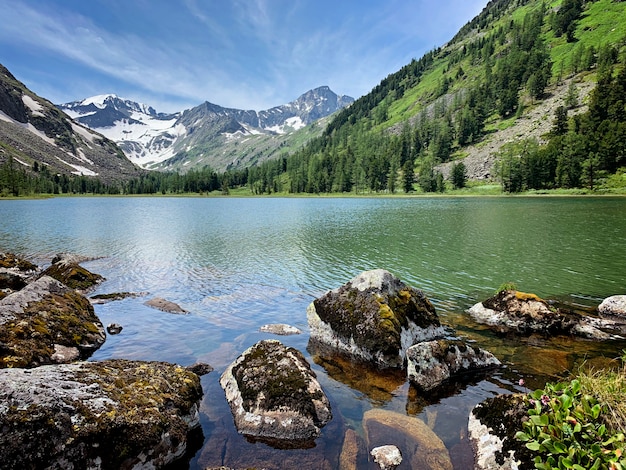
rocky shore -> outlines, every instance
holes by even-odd
[[[206,364],[187,368],[174,364],[119,359],[94,362],[84,361],[105,342],[106,334],[91,304],[147,295],[130,293],[109,294],[90,300],[84,295],[103,278],[82,268],[80,258],[60,254],[45,271],[12,254],[0,254],[0,463],[1,468],[164,468],[195,448],[194,433],[201,433],[199,424],[202,389],[199,376],[213,370]],[[382,269],[365,272],[314,300],[306,311],[310,332],[308,350],[316,363],[324,366],[330,378],[339,367],[350,373],[350,386],[368,395],[391,393],[405,382],[418,394],[434,394],[456,382],[487,375],[503,366],[497,357],[442,324],[433,305],[425,294]],[[428,424],[412,414],[375,408],[364,413],[361,432],[345,425],[342,417],[333,415],[330,400],[303,353],[274,339],[265,339],[244,350],[219,377],[237,431],[253,442],[261,442],[274,449],[313,449],[324,427],[340,435],[339,469],[356,469],[363,460],[381,468],[453,469],[451,452]],[[622,337],[626,324],[626,296],[613,296],[601,304],[596,315],[589,316],[559,308],[533,294],[506,289],[470,308],[467,315],[499,334],[565,336],[605,342]],[[531,458],[522,452],[512,456],[505,453],[522,419],[515,399],[503,394],[477,406],[468,417],[468,436],[475,448],[473,468],[517,468],[519,459]],[[295,327],[274,324],[261,326],[260,333],[284,336],[302,333]],[[173,314],[187,314],[184,308],[158,297],[145,304]],[[299,464],[300,468],[332,468],[336,465],[314,451],[319,461]],[[109,334],[121,333],[122,325],[108,325]],[[262,462],[245,462],[234,460],[247,467]],[[207,449],[217,444],[208,436]],[[371,390],[365,384],[379,381]],[[503,425],[502,416],[511,418]]]
[[[84,362],[106,339],[104,329],[84,292],[102,280],[101,276],[91,273],[79,264],[82,259],[68,255],[58,255],[45,271],[13,254],[0,254],[0,430],[0,469],[31,468],[163,468],[187,453],[189,439],[193,432],[199,432],[199,407],[202,391],[198,374],[174,364],[117,359],[99,362]],[[209,369],[200,367],[193,370],[204,373]]]

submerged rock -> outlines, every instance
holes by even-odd
[[[175,303],[159,297],[154,298],[144,302],[144,304],[151,307],[162,311],[167,313],[180,314],[187,314],[188,312],[181,307]]]
[[[413,344],[443,336],[445,332],[439,321],[434,307],[426,297],[423,292],[407,285],[387,271],[379,269],[362,273],[344,285],[327,293],[311,303],[307,309],[307,317],[312,339],[346,352],[359,359],[374,362],[379,366],[401,368],[405,357],[405,350]]]
[[[49,276],[57,280],[71,288],[83,291],[88,290],[105,279],[98,274],[93,273],[78,264],[91,258],[88,258],[70,254],[60,254],[53,258],[51,266],[44,270],[41,275]]]
[[[410,465],[406,468],[419,469],[442,470],[452,470],[452,465],[448,451],[440,438],[420,419],[395,412],[381,409],[371,409],[364,414],[363,423],[368,448],[387,445],[391,442],[400,449],[403,458]]]
[[[33,369],[0,369],[0,445],[0,463],[11,463],[11,468],[161,468],[186,452],[188,431],[199,426],[198,406],[202,393],[198,377],[179,366],[164,363],[119,360],[43,366]]]
[[[87,298],[56,280],[48,276],[43,276],[19,291],[11,294],[0,301],[0,367],[34,367],[38,365],[70,361],[80,357],[85,358],[102,345],[105,340],[104,329]]]
[[[314,373],[301,353],[293,348],[286,347],[277,340],[265,340],[257,343],[248,349],[225,370],[220,379],[220,383],[226,394],[238,431],[246,435],[265,439],[279,447],[296,447],[318,437],[320,430],[332,417],[329,401],[318,382]]]
[[[91,303],[95,305],[98,304],[105,304],[113,301],[117,301],[122,300],[128,298],[132,298],[143,297],[149,294],[146,292],[117,292],[115,293],[103,294],[99,294],[91,296],[90,299]]]
[[[601,315],[621,317],[621,320],[626,321],[626,295],[616,295],[607,298],[602,301],[598,308],[598,311]]]
[[[471,307],[468,312],[473,319],[480,323],[486,324],[501,332],[510,332],[527,335],[535,333],[550,335],[570,335],[579,336],[591,339],[608,339],[612,337],[598,328],[602,323],[599,319],[588,318],[575,313],[564,312],[542,300],[537,295],[511,290],[504,290],[492,297]],[[607,327],[611,326],[607,323]]]
[[[442,339],[419,343],[407,349],[407,375],[409,380],[420,389],[426,391],[432,390],[452,377],[469,372],[495,368],[501,365],[500,361],[489,352],[477,347],[472,347],[460,340],[446,340]]]
[[[303,333],[299,329],[293,326],[285,324],[267,324],[260,327],[261,332],[269,333],[279,335],[294,335]]]

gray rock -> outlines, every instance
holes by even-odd
[[[181,307],[175,303],[159,297],[154,298],[144,302],[144,304],[151,307],[162,311],[167,313],[180,314],[187,314],[188,312]]]
[[[119,324],[115,323],[110,323],[106,328],[107,332],[111,335],[115,335],[119,334],[123,330],[123,326]]]
[[[598,312],[602,315],[624,317],[626,320],[626,295],[617,295],[606,298],[602,302],[598,308]]]
[[[537,295],[512,290],[502,291],[490,298],[471,307],[468,312],[473,319],[480,323],[488,325],[500,332],[511,332],[524,335],[536,333],[551,335],[571,335],[600,340],[613,338],[607,333],[598,328],[601,326],[612,327],[608,322],[603,322],[576,314],[562,311],[536,296]]]
[[[430,340],[445,335],[445,329],[440,323],[434,307],[421,291],[407,285],[387,271],[380,269],[362,273],[344,285],[327,293],[311,303],[307,309],[307,318],[311,331],[311,339],[345,352],[358,359],[376,363],[379,367],[403,368],[406,348],[418,342]]]
[[[42,366],[34,369],[0,369],[0,449],[0,463],[11,463],[11,468],[160,468],[180,457],[186,451],[188,431],[199,426],[198,404],[202,393],[198,377],[180,366],[162,363],[119,360]]]
[[[407,350],[407,374],[409,381],[422,390],[427,391],[435,388],[452,377],[469,372],[495,368],[501,365],[500,361],[491,353],[480,348],[471,347],[462,341],[441,339],[416,344]]]
[[[292,335],[301,334],[301,330],[293,326],[285,324],[268,324],[260,327],[261,332],[269,333],[279,335]]]
[[[369,452],[382,470],[394,470],[399,466],[402,461],[402,456],[400,450],[396,446],[392,445],[386,445],[382,446],[376,447]]]
[[[19,291],[11,294],[0,301],[0,367],[32,367],[45,364],[75,360],[77,351],[79,357],[85,358],[102,345],[105,340],[104,328],[95,314],[93,308],[87,299],[79,293],[48,276],[43,276]]]
[[[224,371],[220,379],[220,384],[224,390],[234,418],[235,424],[239,432],[246,435],[271,440],[308,442],[318,437],[320,430],[332,417],[329,401],[318,382],[314,373],[301,353],[293,348],[286,347],[276,340],[265,340],[257,343],[246,351]]]

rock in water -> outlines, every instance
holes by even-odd
[[[144,304],[151,307],[162,311],[167,313],[180,314],[187,314],[188,312],[181,307],[175,303],[159,297],[154,298],[144,302]]]
[[[328,292],[311,303],[307,309],[307,317],[311,332],[311,339],[348,353],[358,359],[375,362],[378,366],[399,368],[403,366],[406,349],[417,342],[431,340],[444,335],[446,331],[440,323],[434,308],[423,292],[405,284],[386,270],[380,269],[364,272],[337,289]]]
[[[510,332],[527,335],[537,333],[548,335],[573,335],[593,339],[611,339],[610,335],[597,328],[597,326],[611,327],[610,323],[603,322],[598,319],[589,318],[573,313],[562,312],[534,294],[521,292],[513,290],[504,290],[492,297],[471,307],[468,312],[473,319],[480,323],[486,324],[501,332]]]
[[[420,389],[426,391],[434,389],[445,381],[454,376],[472,371],[484,370],[500,366],[500,361],[489,352],[482,349],[469,346],[462,341],[441,339],[420,343],[410,347],[407,351],[407,374],[410,381]]]
[[[606,298],[602,302],[598,307],[598,311],[601,315],[614,316],[621,317],[622,320],[626,320],[626,295],[617,295]]]
[[[320,430],[332,417],[329,401],[318,382],[314,373],[301,353],[293,348],[286,347],[277,340],[264,340],[247,349],[238,359],[229,366],[220,378],[220,383],[225,392],[234,417],[235,424],[239,432],[246,435],[266,439],[279,446],[291,447],[298,446],[298,442],[309,442],[319,436]]]
[[[384,446],[380,446],[372,449],[371,454],[375,461],[379,466],[383,470],[395,470],[402,461],[402,456],[400,450],[396,446],[392,445],[386,445]]]
[[[160,468],[175,460],[186,452],[188,431],[199,426],[198,404],[202,394],[199,377],[180,366],[164,363],[119,360],[43,366],[33,369],[0,369],[0,452],[0,468]]]
[[[0,300],[0,367],[33,367],[44,364],[70,361],[80,357],[85,358],[102,345],[105,339],[104,329],[88,299],[79,293],[48,276],[43,276],[22,289]]]
[[[52,264],[47,269],[43,271],[41,275],[47,275],[61,282],[70,288],[85,291],[91,288],[105,279],[102,276],[92,273],[80,265],[79,263],[90,258],[79,257],[79,256],[68,254],[59,254],[52,260]]]

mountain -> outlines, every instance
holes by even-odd
[[[248,176],[247,187],[269,188],[272,192],[430,192],[462,187],[468,178],[500,186],[506,192],[529,190],[541,191],[558,188],[609,192],[626,184],[626,150],[626,59],[626,2],[617,0],[491,0],[479,15],[470,21],[446,44],[430,51],[386,77],[367,94],[334,115],[322,135],[286,157],[278,169],[269,161]]]
[[[0,163],[6,163],[10,158],[25,170],[42,170],[52,174],[95,176],[106,183],[122,180],[139,175],[140,170],[128,160],[122,151],[114,142],[74,121],[48,101],[36,95],[14,77],[4,66],[0,65]]]
[[[208,102],[182,112],[171,114],[158,113],[151,107],[111,95],[102,95],[57,106],[78,122],[116,141],[130,160],[143,167],[151,169],[184,171],[190,168],[208,165],[213,169],[223,171],[227,169],[248,166],[270,158],[287,145],[288,136],[345,107],[355,100],[350,97],[336,95],[327,85],[309,91],[290,103],[261,111],[227,108]],[[315,126],[300,135],[321,134],[321,128]]]

